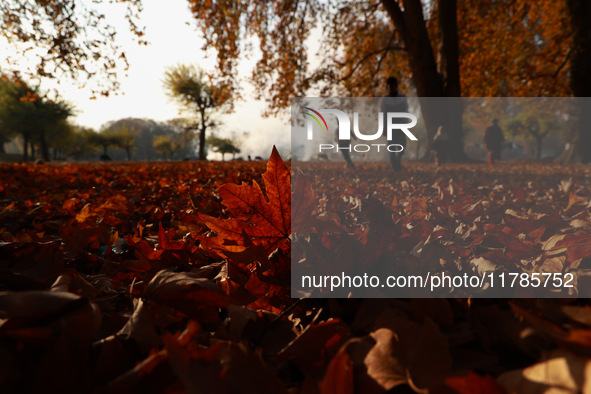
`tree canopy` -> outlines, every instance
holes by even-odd
[[[590,6],[585,0],[552,1],[474,0],[365,0],[305,1],[275,0],[263,2],[240,0],[187,1],[205,41],[203,48],[216,50],[217,70],[209,75],[199,72],[193,73],[197,80],[207,80],[208,93],[218,107],[240,97],[238,65],[249,54],[257,57],[250,78],[256,89],[256,98],[269,102],[268,114],[276,113],[290,105],[292,97],[312,95],[383,96],[385,78],[393,74],[402,80],[402,92],[414,91],[419,97],[494,96],[589,96],[589,78],[586,71],[590,68],[588,19]],[[0,33],[21,50],[22,56],[33,52],[35,61],[28,71],[30,75],[55,77],[59,75],[68,75],[79,81],[98,81],[101,88],[94,90],[107,95],[117,85],[117,66],[125,63],[125,55],[116,45],[116,30],[104,19],[104,6],[125,6],[130,28],[143,44],[143,28],[139,26],[138,14],[142,8],[141,0],[94,1],[92,6],[81,0],[54,1],[8,0],[0,5],[3,16]],[[461,112],[438,108],[425,120],[431,137],[438,125],[452,126],[453,156],[462,157]],[[205,92],[189,93],[187,85],[176,93],[187,103]],[[591,154],[573,151],[567,156],[574,160],[589,161]],[[18,59],[8,59],[5,72],[20,70]],[[177,67],[177,77],[190,76],[188,68]],[[588,132],[570,137],[577,141],[587,141]],[[201,121],[200,131],[209,126]]]
[[[62,100],[52,100],[43,95],[39,86],[30,86],[21,80],[2,77],[0,81],[0,127],[3,139],[2,143],[14,135],[22,135],[24,147],[23,158],[26,162],[28,158],[28,147],[30,143],[32,151],[34,143],[39,145],[43,159],[49,160],[49,149],[48,138],[55,137],[56,133],[62,132],[68,127],[64,124],[73,113],[73,106]]]
[[[225,160],[225,154],[231,154],[234,158],[234,155],[242,151],[236,146],[237,144],[235,141],[229,138],[223,138],[215,135],[211,135],[207,140],[208,144],[212,147],[212,151],[222,154],[222,160]]]
[[[402,80],[402,91],[415,90],[418,97],[495,96],[540,96],[547,95],[562,96],[571,94],[566,76],[570,58],[569,38],[571,30],[565,3],[549,1],[467,1],[445,0],[429,1],[411,0],[319,1],[296,2],[280,0],[261,2],[215,0],[204,2],[189,0],[192,11],[206,40],[205,48],[217,48],[218,71],[216,76],[229,90],[237,86],[237,64],[252,48],[250,39],[258,44],[257,51],[260,55],[251,76],[259,97],[269,102],[269,113],[275,113],[290,105],[290,98],[308,95],[383,96],[385,79],[392,74]],[[439,124],[453,133],[453,157],[462,157],[461,111],[446,108],[429,110],[433,115],[425,121],[431,138]],[[318,44],[316,56],[308,48]]]
[[[194,123],[191,127],[199,131],[199,145],[198,156],[201,161],[206,159],[205,145],[206,141],[206,133],[207,129],[215,125],[213,117],[216,111],[230,110],[232,107],[232,101],[227,93],[225,93],[223,88],[211,84],[203,70],[193,65],[188,65],[181,64],[168,68],[165,73],[163,83],[170,97],[180,105],[182,109],[195,119]]]
[[[126,56],[116,41],[117,29],[111,25],[105,15],[105,7],[125,6],[129,28],[137,38],[139,44],[147,44],[143,39],[144,30],[139,21],[139,14],[142,9],[142,0],[96,0],[91,2],[80,0],[46,0],[42,1],[24,0],[3,0],[0,4],[0,37],[4,36],[16,55],[12,57],[7,57],[0,67],[0,72],[36,79],[40,77],[59,78],[67,77],[80,86],[89,86],[93,93],[107,96],[119,87],[119,72],[128,68]]]

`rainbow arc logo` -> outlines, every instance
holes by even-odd
[[[317,122],[321,129],[322,130],[328,131],[328,127],[326,122],[323,116],[317,111],[311,108],[307,107],[302,107],[303,109],[303,113],[308,116],[312,118]],[[320,121],[321,119],[325,127],[323,127],[323,126]],[[313,113],[311,113],[307,111],[311,111]]]

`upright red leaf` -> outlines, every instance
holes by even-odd
[[[222,202],[226,207],[232,218],[224,219],[215,218],[204,214],[199,214],[199,218],[205,222],[210,229],[216,232],[218,236],[226,241],[224,245],[234,245],[245,246],[245,236],[249,237],[251,242],[256,245],[262,245],[270,252],[278,247],[286,250],[289,246],[289,240],[291,221],[291,204],[290,173],[274,146],[273,152],[267,164],[267,169],[263,176],[267,197],[255,181],[252,186],[244,183],[240,185],[232,184],[224,184],[218,191],[223,200]]]

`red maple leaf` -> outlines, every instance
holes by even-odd
[[[290,173],[274,146],[273,151],[268,161],[266,171],[263,176],[267,196],[255,180],[251,186],[243,182],[241,185],[231,184],[226,184],[220,187],[218,191],[228,212],[233,217],[229,219],[222,219],[199,213],[199,218],[213,231],[217,233],[216,241],[201,236],[202,243],[207,243],[210,247],[214,242],[219,249],[236,252],[244,250],[249,242],[255,245],[262,245],[269,253],[278,248],[288,251],[291,220],[291,202]]]

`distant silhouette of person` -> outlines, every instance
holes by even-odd
[[[447,135],[443,126],[439,126],[436,134],[433,139],[432,144],[432,153],[436,167],[440,164],[448,161],[448,153],[449,149],[448,146],[449,136]]]
[[[408,104],[405,96],[399,93],[398,88],[398,80],[394,77],[390,77],[385,81],[388,89],[388,95],[382,101],[382,106],[381,110],[385,119],[383,125],[385,132],[387,125],[387,112],[408,112]],[[407,141],[406,136],[401,130],[394,130],[392,134],[392,139],[388,140],[388,144],[397,144],[402,146],[402,150],[399,152],[389,152],[390,163],[393,170],[398,173],[402,168],[401,161]],[[400,122],[405,123],[406,119]]]
[[[501,152],[503,143],[505,139],[502,129],[498,125],[498,119],[493,119],[493,124],[486,129],[484,137],[484,141],[486,148],[488,152],[488,164],[491,165],[493,164],[501,158]]]

